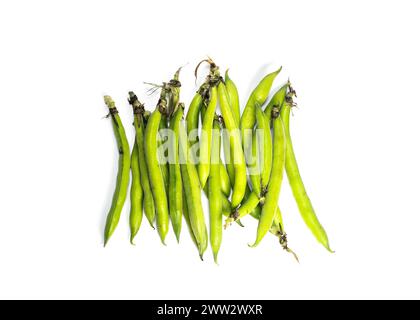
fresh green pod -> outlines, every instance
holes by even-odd
[[[143,214],[143,192],[140,181],[140,173],[139,158],[139,154],[137,146],[137,142],[136,140],[132,150],[131,159],[131,174],[132,178],[130,194],[131,205],[130,212],[130,227],[131,235],[130,240],[131,244],[134,244],[134,239],[138,232],[140,228],[142,222]]]
[[[210,170],[211,146],[212,132],[213,122],[217,106],[217,89],[214,85],[210,90],[209,102],[206,108],[202,124],[202,128],[200,138],[200,154],[198,168],[198,172],[200,180],[201,186],[204,187],[208,178]]]
[[[220,158],[219,162],[221,181],[221,187],[223,194],[229,197],[231,190],[231,184],[229,175],[227,171],[227,169],[224,165],[221,159]],[[200,113],[202,122],[204,122],[204,118],[206,113],[207,108],[202,107]],[[220,119],[222,117],[215,115],[215,119],[216,118]],[[196,140],[199,141],[201,140]]]
[[[230,136],[230,147],[233,152],[233,158],[235,173],[235,181],[233,187],[231,203],[235,209],[241,202],[244,196],[247,183],[246,165],[243,151],[241,145],[240,133],[236,124],[228,99],[225,85],[221,80],[217,88],[218,94],[218,98],[225,126]]]
[[[235,174],[235,170],[233,162],[233,148],[231,148],[230,143],[230,137],[229,133],[224,124],[223,118],[221,118],[223,127],[222,130],[222,138],[223,150],[225,162],[226,169],[229,177],[231,187],[232,186],[234,186],[235,179],[234,174]]]
[[[221,199],[222,205],[222,214],[227,218],[229,218],[231,215],[232,207],[230,202],[226,196],[222,193]],[[204,192],[207,198],[209,198],[208,187],[208,182],[203,189]],[[242,227],[244,227],[243,226],[240,220],[237,220],[236,223]]]
[[[245,107],[240,121],[240,126],[243,145],[245,153],[246,155],[250,149],[252,136],[249,134],[249,130],[253,129],[256,121],[255,108],[257,105],[262,106],[265,102],[268,96],[274,80],[281,70],[281,66],[279,69],[265,76],[256,87],[251,94]]]
[[[134,120],[134,125],[136,133],[136,143],[138,150],[139,163],[140,171],[140,180],[144,196],[143,199],[143,203],[144,213],[151,227],[154,229],[155,215],[155,210],[154,201],[152,193],[149,179],[149,175],[145,156],[144,143],[144,136],[145,126],[149,117],[150,117],[150,112],[144,110],[143,106],[138,99],[134,92],[129,92],[129,103],[133,106]]]
[[[171,153],[169,157],[170,161],[169,168],[169,211],[174,231],[178,242],[179,241],[182,223],[183,197],[182,180],[179,159],[179,127],[182,121],[184,110],[184,105],[180,103],[174,115],[170,121],[170,127],[172,131],[169,151]]]
[[[159,125],[159,137],[160,137],[157,142],[159,158],[159,164],[162,174],[163,177],[166,190],[167,194],[169,191],[169,165],[166,160],[168,155],[167,152],[169,151],[162,148],[161,150],[160,148],[164,142],[166,137],[165,137],[164,133],[168,127],[167,118],[163,114]]]
[[[252,156],[254,160],[252,164],[248,163],[249,172],[249,176],[252,188],[253,194],[254,192],[257,198],[261,196],[262,192],[261,175],[261,162],[259,148],[260,139],[258,139],[258,132],[254,130],[253,132],[252,139]]]
[[[240,107],[239,96],[237,88],[235,84],[231,79],[229,76],[229,70],[226,70],[225,75],[225,83],[228,96],[230,105],[232,109],[233,114],[238,127],[239,127],[240,119]]]
[[[259,205],[261,200],[255,193],[256,192],[251,192],[247,198],[245,202],[243,202],[241,206],[230,216],[233,217],[235,221],[242,218],[250,213]]]
[[[221,183],[220,187],[223,193],[226,197],[229,197],[231,191],[231,187],[230,180],[227,170],[223,163],[221,159],[219,159],[220,179],[220,183]]]
[[[217,258],[222,240],[223,219],[222,210],[222,197],[220,171],[220,125],[218,120],[214,120],[212,135],[211,155],[211,159],[209,179],[209,201],[210,223],[210,241],[215,263],[217,263]]]
[[[161,98],[154,112],[151,114],[146,127],[145,134],[144,145],[149,178],[156,210],[156,221],[157,229],[163,244],[165,244],[165,240],[169,227],[169,220],[168,203],[165,183],[161,168],[159,163],[158,144],[157,142],[159,133],[159,128],[162,118],[161,112],[165,113],[166,107],[166,101]]]
[[[273,121],[273,161],[271,174],[265,199],[258,225],[257,236],[255,242],[252,246],[253,247],[257,246],[271,228],[273,222],[281,187],[282,180],[285,162],[286,145],[285,132],[282,119],[280,117],[278,108],[273,109],[272,115]]]
[[[200,113],[202,108],[203,100],[203,95],[206,90],[206,86],[202,85],[199,90],[194,96],[189,106],[188,111],[186,117],[186,121],[187,131],[189,139],[190,144],[197,143],[199,140],[198,130]],[[194,138],[192,138],[192,132],[195,132],[196,134]]]
[[[289,85],[289,81],[279,89],[272,97],[264,110],[265,116],[269,119],[271,118],[272,110],[274,106],[278,107],[282,106],[286,96],[287,90]]]
[[[257,152],[259,161],[260,169],[260,184],[263,194],[265,194],[269,181],[271,173],[272,163],[272,141],[270,123],[270,118],[266,116],[258,104],[255,109],[256,111],[256,123],[257,121],[256,129],[258,133],[256,136],[258,141],[257,146]]]
[[[186,224],[187,224],[187,228],[189,232],[191,238],[198,251],[199,249],[199,247],[193,231],[192,227],[188,210],[188,207],[185,193],[183,193],[183,214]]]
[[[123,206],[126,199],[130,177],[130,167],[131,161],[129,144],[126,135],[125,131],[114,102],[109,96],[105,96],[104,99],[105,103],[109,109],[109,115],[112,120],[113,129],[119,152],[119,158],[118,171],[116,185],[112,201],[111,207],[108,213],[104,233],[104,245],[105,247],[118,224]]]
[[[329,252],[333,252],[330,247],[327,234],[317,217],[311,202],[308,196],[300,174],[294,151],[289,128],[291,107],[294,105],[290,94],[288,94],[281,110],[281,117],[284,123],[287,147],[286,150],[286,160],[285,167],[287,176],[295,199],[302,217],[304,221],[315,237]]]
[[[180,124],[180,153],[181,173],[183,184],[184,193],[186,194],[188,211],[192,229],[198,246],[200,258],[203,259],[203,255],[208,246],[208,235],[201,200],[201,186],[196,168],[191,158],[187,134],[184,126]]]

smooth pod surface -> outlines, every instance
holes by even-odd
[[[273,83],[273,82],[281,70],[281,67],[277,70],[267,75],[263,78],[252,92],[243,111],[242,116],[240,122],[241,136],[242,136],[245,153],[248,152],[251,141],[251,135],[246,131],[252,130],[255,124],[256,119],[255,110],[256,105],[262,106],[265,102],[268,96]]]
[[[171,153],[169,157],[170,161],[169,166],[169,211],[173,228],[178,242],[180,237],[182,222],[183,198],[182,180],[179,159],[179,128],[182,120],[184,108],[181,103],[170,122],[171,134],[169,138],[171,138],[169,152]]]
[[[204,117],[202,123],[202,128],[200,138],[200,152],[198,168],[198,172],[200,180],[201,186],[204,187],[208,178],[210,170],[210,166],[212,135],[213,122],[214,120],[217,104],[217,89],[213,86],[210,90],[210,97],[209,102],[205,111]]]
[[[187,205],[190,223],[196,240],[201,260],[208,245],[208,236],[204,213],[201,200],[201,186],[196,168],[191,158],[187,134],[184,126],[180,124],[180,154],[181,172],[184,192],[186,195]]]
[[[257,246],[272,226],[280,192],[284,168],[285,162],[286,143],[284,126],[283,125],[283,121],[278,113],[277,117],[273,118],[273,161],[270,180],[269,179],[268,189],[266,194],[264,203],[259,221],[257,232],[257,236],[253,247]]]
[[[158,106],[153,113],[149,117],[145,132],[145,136],[144,143],[146,159],[150,182],[152,192],[156,211],[156,224],[159,235],[163,244],[165,244],[165,240],[169,227],[169,220],[168,203],[165,183],[160,164],[159,165],[158,145],[157,140],[158,142],[159,128],[162,116]]]
[[[244,196],[247,183],[246,165],[243,151],[241,145],[240,133],[237,126],[229,103],[225,86],[223,82],[219,82],[217,89],[220,107],[224,123],[230,137],[230,148],[233,155],[233,162],[235,171],[235,175],[231,202],[233,207],[239,206]]]
[[[212,138],[211,153],[211,159],[209,181],[209,192],[208,190],[210,221],[210,241],[213,254],[214,260],[217,264],[217,259],[222,240],[223,221],[222,206],[222,197],[220,171],[219,163],[220,159],[220,127],[218,122],[214,121]]]
[[[137,142],[135,141],[132,151],[131,158],[131,181],[130,200],[131,204],[130,211],[130,234],[131,232],[130,241],[134,245],[134,239],[138,232],[140,228],[142,222],[143,214],[143,192],[140,181],[140,176],[139,155],[137,146]]]
[[[118,171],[115,189],[110,210],[109,211],[107,217],[104,234],[104,245],[106,245],[116,228],[118,224],[123,206],[125,202],[127,194],[130,177],[130,167],[131,161],[129,144],[126,135],[125,131],[114,102],[109,96],[105,96],[104,99],[106,104],[109,109],[114,133],[116,140],[119,154]]]
[[[287,149],[286,154],[286,162],[285,167],[287,176],[295,199],[302,217],[304,221],[315,237],[328,251],[333,252],[330,247],[327,234],[317,217],[302,180],[295,155],[291,138],[289,126],[290,120],[290,113],[292,105],[289,103],[285,102],[282,107],[281,114],[284,124],[286,136]]]

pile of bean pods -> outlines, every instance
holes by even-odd
[[[315,237],[327,250],[331,252],[326,232],[318,220],[301,178],[293,148],[289,129],[290,113],[295,104],[293,100],[296,95],[289,81],[273,94],[271,100],[266,104],[273,83],[281,68],[265,76],[253,90],[241,115],[238,90],[227,70],[223,78],[218,66],[209,58],[200,62],[195,71],[196,79],[199,66],[204,62],[209,63],[209,73],[193,98],[184,119],[184,105],[180,100],[181,83],[179,79],[181,69],[178,69],[171,80],[160,85],[153,85],[153,91],[161,91],[156,107],[152,112],[146,111],[144,106],[133,92],[128,92],[128,101],[133,110],[135,134],[135,140],[131,150],[114,101],[108,96],[103,97],[111,118],[119,152],[119,165],[116,186],[105,228],[104,241],[106,245],[118,224],[128,191],[131,170],[130,214],[131,244],[139,231],[144,213],[152,228],[156,228],[161,240],[164,245],[170,224],[179,243],[183,219],[201,259],[208,246],[209,238],[215,263],[222,243],[223,229],[227,229],[232,223],[242,225],[241,220],[248,215],[258,220],[255,242],[250,247],[256,247],[268,232],[277,237],[283,249],[297,257],[289,247],[278,202],[285,171],[302,218]],[[202,202],[202,192],[209,199],[209,236]]]

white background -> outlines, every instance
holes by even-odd
[[[420,127],[419,82],[420,66],[418,2],[414,1],[138,1],[17,1],[0,2],[0,134],[1,138],[0,189],[0,298],[118,298],[141,299],[177,298],[260,299],[320,298],[420,298],[420,266],[419,145]],[[335,254],[329,254],[314,239],[301,220],[287,183],[283,184],[281,202],[291,247],[300,255],[301,265],[282,251],[272,236],[268,235],[257,249],[251,249],[246,245],[255,238],[256,223],[250,218],[244,220],[245,230],[234,226],[225,233],[218,266],[214,264],[209,250],[201,263],[185,227],[179,246],[170,232],[167,248],[161,245],[156,233],[144,222],[135,248],[128,243],[128,204],[124,210],[119,226],[106,249],[102,248],[102,232],[114,185],[118,157],[110,122],[102,118],[107,112],[102,100],[105,92],[116,99],[131,142],[133,137],[131,109],[126,102],[127,90],[135,90],[150,109],[155,105],[157,96],[147,97],[144,81],[160,82],[169,79],[179,66],[187,64],[182,73],[182,100],[189,103],[196,89],[193,76],[194,64],[209,54],[223,70],[228,67],[239,89],[242,104],[262,76],[280,65],[285,66],[273,87],[278,87],[290,77],[298,93],[299,109],[294,110],[292,133],[302,175],[320,219],[328,232]]]

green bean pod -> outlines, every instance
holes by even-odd
[[[217,263],[217,258],[222,240],[223,217],[222,212],[222,197],[220,171],[220,167],[219,163],[220,157],[220,125],[218,120],[214,120],[213,130],[212,134],[211,157],[209,180],[209,201],[210,223],[210,241],[215,263]]]
[[[285,102],[282,107],[281,112],[281,118],[283,119],[285,130],[287,147],[286,152],[286,162],[285,167],[287,176],[295,199],[302,217],[304,221],[315,237],[329,252],[333,252],[330,247],[327,234],[318,219],[309,197],[308,196],[300,174],[293,147],[289,128],[290,118],[290,111],[293,104],[291,100],[291,96],[288,95]]]
[[[134,239],[138,232],[140,228],[142,220],[143,214],[143,192],[140,181],[140,173],[139,158],[139,154],[137,146],[137,142],[136,140],[132,150],[131,159],[131,170],[132,180],[130,194],[131,205],[130,212],[130,229],[131,235],[130,240],[131,244],[134,244]]]
[[[232,207],[230,202],[227,197],[222,193],[221,197],[222,209],[222,214],[227,218],[229,218],[231,215]],[[207,183],[203,189],[204,192],[207,198],[209,198],[208,183]],[[242,227],[244,227],[243,226],[240,220],[236,220],[236,223]]]
[[[253,131],[252,140],[252,156],[254,160],[252,164],[248,162],[249,176],[252,188],[252,191],[256,194],[257,198],[261,196],[262,192],[261,175],[261,160],[259,150],[259,144],[260,142],[258,138],[258,134],[256,130]]]
[[[221,186],[220,186],[224,195],[228,196],[230,195],[231,187],[230,178],[226,168],[223,163],[221,159],[219,159],[220,175],[221,182]],[[206,114],[206,108],[201,108],[201,113],[200,111],[202,122],[204,122],[205,112]],[[214,117],[219,119],[220,119],[219,115]]]
[[[258,143],[257,144],[257,152],[259,161],[260,169],[260,186],[264,195],[270,178],[272,165],[272,141],[270,123],[270,118],[266,116],[259,105],[255,108],[256,112],[256,117],[257,123],[256,128],[258,133],[257,136]]]
[[[279,89],[272,97],[264,110],[265,116],[269,119],[271,118],[272,110],[274,106],[278,107],[282,106],[286,96],[287,90],[289,85],[289,81]]]
[[[245,153],[249,152],[252,138],[249,133],[249,130],[253,129],[256,121],[255,108],[257,105],[262,106],[265,102],[269,94],[272,85],[274,80],[281,70],[281,66],[278,70],[269,74],[264,77],[253,91],[250,96],[244,109],[240,122],[241,135],[243,140],[243,144]]]
[[[233,148],[231,148],[230,143],[230,137],[229,132],[225,127],[223,119],[222,120],[222,126],[223,124],[222,133],[222,138],[223,150],[226,168],[229,178],[231,187],[232,186],[233,186],[235,181],[235,177],[234,175],[235,169],[233,163]]]
[[[220,157],[219,161],[220,177],[220,186],[221,190],[225,196],[229,197],[231,191],[231,187],[230,180],[227,170],[222,161]]]
[[[245,202],[243,202],[241,206],[232,214],[235,221],[242,218],[250,213],[259,205],[261,200],[260,199],[255,193],[256,192],[251,192]]]
[[[145,112],[143,106],[138,99],[134,92],[129,92],[129,103],[133,106],[134,120],[134,125],[136,133],[136,144],[139,152],[138,152],[140,172],[140,181],[144,196],[143,201],[143,206],[145,215],[151,227],[154,229],[155,215],[155,209],[154,202],[149,179],[149,175],[145,156],[144,143],[144,134],[145,126],[150,115],[150,112]]]
[[[198,166],[198,172],[200,180],[201,186],[204,187],[208,178],[210,170],[211,146],[213,121],[214,119],[217,106],[217,89],[214,85],[210,90],[210,94],[209,103],[206,108],[202,124],[202,128],[200,138],[200,160]]]
[[[116,185],[112,201],[111,207],[108,213],[104,233],[104,245],[105,247],[116,228],[118,224],[123,206],[126,199],[130,177],[130,164],[131,164],[129,143],[128,142],[125,131],[114,102],[109,96],[105,96],[104,99],[105,103],[109,109],[109,114],[112,120],[113,129],[119,152],[119,158],[118,171]]]
[[[187,201],[185,193],[183,193],[183,214],[185,221],[187,225],[187,228],[189,232],[191,238],[198,251],[199,249],[199,247],[193,231],[190,219],[190,214],[189,216]]]
[[[162,117],[159,126],[159,138],[157,141],[158,150],[159,158],[159,164],[162,174],[164,181],[166,191],[168,194],[169,188],[169,166],[166,160],[167,158],[167,151],[169,151],[161,146],[165,143],[165,137],[164,133],[168,127],[167,119],[165,115],[162,115]]]
[[[183,125],[180,125],[180,153],[181,173],[183,184],[184,193],[186,194],[189,217],[192,228],[198,247],[201,260],[208,244],[208,237],[204,214],[201,201],[201,188],[197,170],[191,158],[187,134]]]
[[[239,127],[240,119],[240,107],[239,96],[237,88],[235,84],[231,79],[229,76],[229,70],[226,70],[225,75],[225,83],[228,96],[230,105],[232,109],[233,114],[238,127]]]
[[[235,120],[237,127],[239,127],[240,119],[240,109],[239,96],[237,88],[234,82],[230,79],[229,74],[229,70],[226,70],[225,75],[225,83],[228,100],[230,106]],[[234,176],[233,155],[230,150],[229,143],[230,145],[229,139],[229,135],[227,130],[225,130],[224,124],[222,118],[222,125],[223,123],[222,132],[222,138],[223,146],[225,161],[225,167],[228,174],[231,186],[235,185],[234,184]]]
[[[200,113],[202,109],[203,100],[203,96],[206,92],[207,88],[207,84],[203,84],[198,91],[194,96],[189,106],[188,111],[186,117],[186,121],[187,131],[189,139],[190,144],[197,143],[199,140],[198,130]],[[194,138],[191,136],[193,131],[196,134]]]
[[[174,231],[178,242],[180,235],[182,223],[183,197],[181,170],[179,160],[179,127],[182,121],[184,110],[184,105],[180,103],[174,115],[170,121],[170,127],[172,131],[169,151],[171,153],[169,157],[170,161],[169,168],[169,211]]]
[[[144,138],[146,160],[153,197],[156,210],[156,215],[157,229],[163,244],[165,244],[165,240],[169,227],[169,218],[167,194],[163,175],[159,161],[158,146],[159,127],[162,119],[162,113],[164,113],[166,109],[166,102],[164,99],[160,99],[158,105],[153,113],[149,117],[145,132],[145,140]]]
[[[230,136],[230,147],[233,154],[233,158],[235,173],[235,181],[233,187],[231,202],[232,206],[236,208],[241,202],[244,196],[247,183],[245,157],[241,145],[240,133],[236,124],[231,107],[230,107],[227,95],[226,87],[221,80],[217,88],[221,112],[222,112],[223,120]]]
[[[256,240],[252,247],[257,246],[270,229],[272,225],[274,218],[281,187],[282,180],[285,161],[286,145],[285,132],[282,120],[279,114],[278,108],[273,109],[272,115],[273,119],[273,160],[272,169],[264,204],[262,208],[261,216],[259,221]]]

